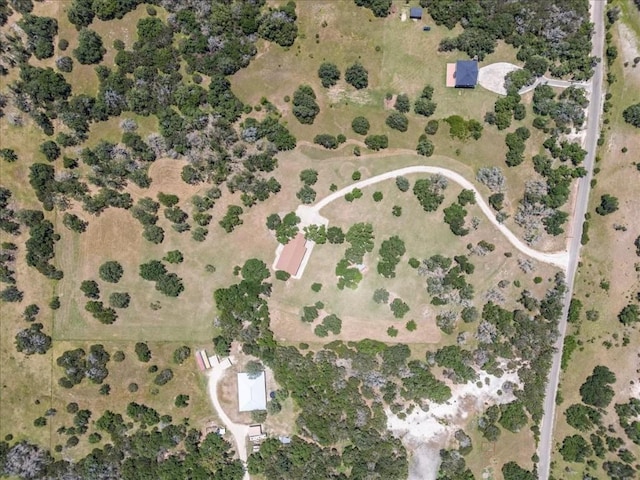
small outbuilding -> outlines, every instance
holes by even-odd
[[[476,60],[460,60],[456,62],[455,75],[455,88],[475,88],[478,81],[478,76],[479,72],[478,63]]]
[[[240,412],[248,412],[258,410],[266,410],[266,405],[267,401],[266,394],[266,382],[265,373],[261,372],[257,377],[252,378],[246,373],[237,373],[238,393],[238,404]]]
[[[422,8],[418,7],[411,7],[410,10],[409,18],[415,20],[421,20],[423,15],[423,13]]]

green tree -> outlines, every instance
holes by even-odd
[[[293,113],[300,123],[307,124],[312,124],[320,110],[320,109],[316,101],[316,96],[312,88],[308,85],[300,85],[294,93],[292,102],[293,104]]]
[[[360,63],[356,62],[356,63],[348,67],[345,72],[345,79],[347,83],[348,83],[357,89],[362,89],[368,87],[368,72]]]
[[[419,140],[416,148],[417,154],[428,157],[432,156],[434,152],[434,145],[428,137],[424,134],[419,137]]]
[[[100,291],[97,282],[90,280],[86,280],[81,282],[80,289],[85,295],[86,297],[94,299],[98,299],[100,295]]]
[[[636,103],[626,108],[623,112],[623,117],[626,122],[632,125],[637,128],[640,128],[640,103]]]
[[[393,129],[397,130],[401,132],[406,132],[408,128],[408,118],[403,114],[399,112],[395,112],[390,114],[385,121],[386,125]]]
[[[101,38],[96,32],[85,28],[79,32],[78,43],[78,48],[73,51],[73,54],[80,64],[86,65],[99,63],[101,62],[106,51]]]
[[[52,162],[59,158],[61,151],[58,145],[54,142],[49,140],[42,143],[40,147],[40,151],[44,154],[48,161]]]
[[[442,189],[433,178],[428,178],[426,179],[420,179],[415,182],[413,191],[415,195],[425,211],[430,212],[437,210],[444,199],[444,195],[440,194]]]
[[[597,410],[591,407],[581,404],[572,404],[565,412],[565,416],[568,424],[574,428],[584,432],[592,429],[601,422],[601,413]]]
[[[388,137],[385,135],[368,135],[365,139],[365,145],[370,149],[374,151],[378,151],[382,149],[386,149],[388,146]]]
[[[130,295],[125,292],[115,292],[110,295],[109,299],[109,303],[111,307],[118,308],[123,308],[123,309],[128,307],[130,303]]]
[[[504,428],[512,432],[518,432],[528,421],[522,401],[517,400],[501,406],[501,414],[499,422]]]
[[[139,361],[144,362],[149,362],[152,356],[151,352],[149,348],[146,343],[141,342],[137,342],[134,349]]]
[[[245,370],[249,378],[254,379],[260,376],[264,371],[264,366],[258,361],[251,360],[246,363]]]
[[[592,455],[593,452],[591,447],[587,441],[580,435],[572,435],[564,438],[561,448],[559,450],[564,460],[568,462],[584,462],[585,459]]]
[[[300,174],[300,179],[305,185],[310,186],[314,185],[317,181],[318,177],[318,173],[316,170],[310,169],[304,169]]]
[[[396,103],[395,101],[394,107],[398,112],[402,113],[406,113],[410,111],[411,104],[408,95],[404,94],[399,94],[396,98]]]
[[[321,80],[323,87],[328,88],[334,86],[340,78],[340,72],[338,68],[335,64],[327,62],[323,62],[320,66],[318,70],[318,75]]]
[[[618,315],[618,319],[623,325],[627,326],[631,325],[640,321],[640,309],[637,305],[633,304],[629,304],[622,309]]]
[[[402,318],[408,313],[410,309],[408,305],[399,298],[395,298],[390,304],[390,308],[395,318]]]
[[[168,252],[167,252],[166,256],[162,259],[172,264],[177,264],[182,263],[184,258],[182,253],[178,250],[173,250]]]
[[[359,116],[354,118],[351,125],[354,132],[361,135],[367,135],[370,128],[370,124],[368,120],[363,116]]]
[[[101,279],[107,282],[114,283],[118,283],[120,280],[124,272],[123,268],[119,262],[115,261],[107,261],[99,267],[99,275]]]
[[[596,366],[591,374],[580,387],[580,394],[584,403],[590,405],[600,408],[606,408],[612,400],[615,392],[609,385],[615,383],[616,379],[615,374],[605,366]]]
[[[601,196],[600,206],[596,207],[596,211],[599,215],[604,216],[612,213],[618,210],[618,200],[616,197],[606,194]]]

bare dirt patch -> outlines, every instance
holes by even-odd
[[[490,405],[507,403],[515,399],[514,394],[503,392],[501,396],[499,393],[505,381],[518,382],[517,373],[511,372],[500,378],[488,375],[482,377],[480,387],[474,383],[452,386],[452,397],[446,404],[439,404],[431,403],[427,412],[417,408],[403,419],[387,411],[387,426],[396,436],[400,437],[405,445],[413,454],[410,469],[410,480],[436,480],[439,462],[438,451],[453,438],[455,431],[466,426],[472,416],[483,411]]]

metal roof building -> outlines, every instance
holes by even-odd
[[[248,373],[237,373],[238,391],[238,404],[240,412],[247,412],[257,410],[266,410],[266,380],[265,373],[261,372],[259,376],[255,378],[250,378]]]
[[[455,88],[475,88],[478,80],[479,69],[477,60],[460,60],[456,62],[455,79]]]

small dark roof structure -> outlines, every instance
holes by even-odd
[[[410,13],[409,18],[412,19],[422,19],[423,11],[422,13],[422,8],[418,7],[411,7],[410,9]]]
[[[479,70],[477,60],[460,60],[456,62],[455,81],[455,88],[475,88],[477,83]]]

